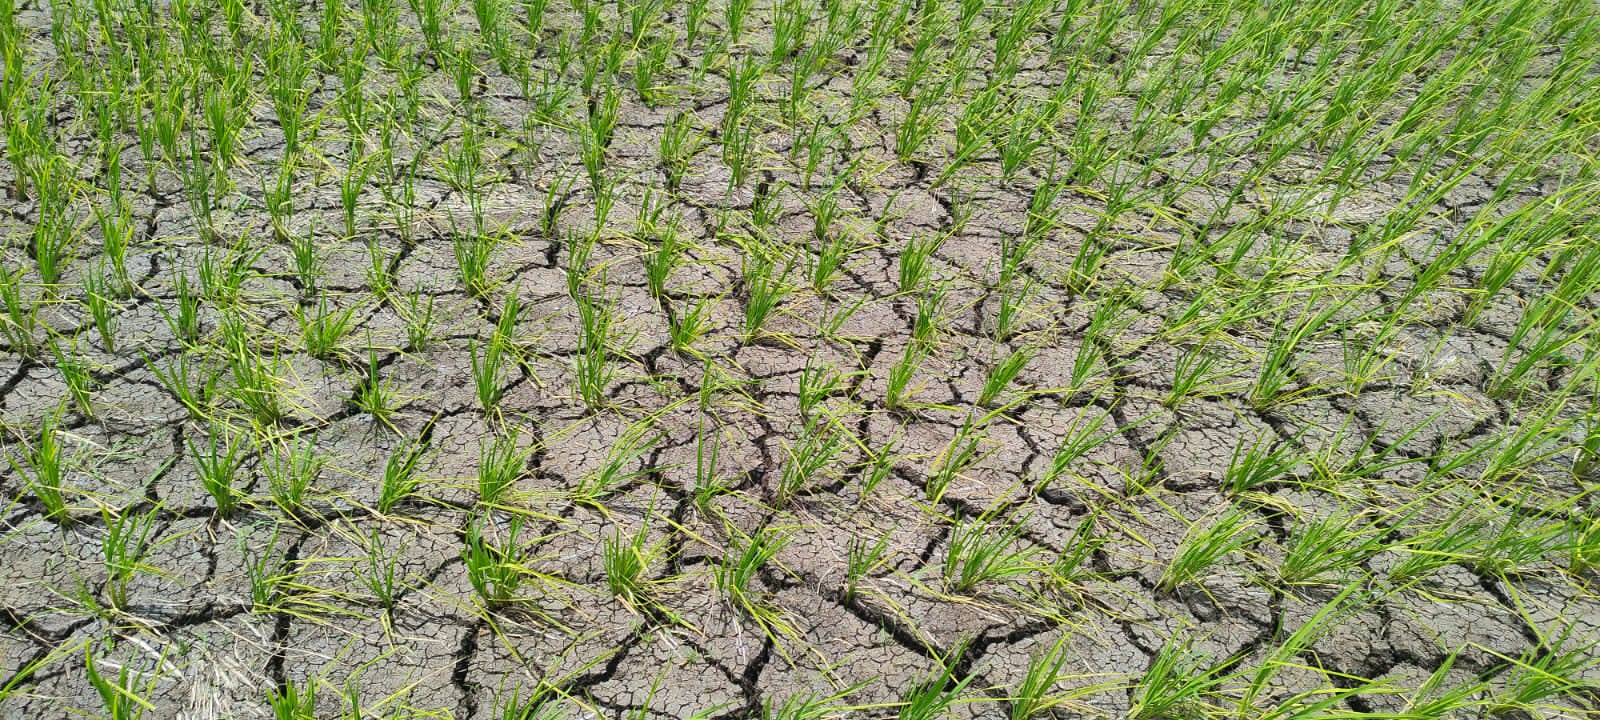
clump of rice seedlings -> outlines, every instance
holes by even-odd
[[[476,516],[467,526],[462,556],[466,566],[468,579],[479,600],[491,609],[504,606],[520,599],[524,583],[528,576],[523,564],[525,552],[521,538],[523,515],[511,515],[502,530],[490,516]]]
[[[1085,420],[1093,406],[1085,406],[1078,411],[1067,433],[1062,439],[1051,459],[1036,485],[1035,492],[1042,492],[1066,474],[1074,463],[1116,436],[1116,432],[1100,432],[1110,417],[1102,412],[1095,412],[1092,419]]]
[[[503,344],[493,339],[486,343],[480,343],[474,339],[468,341],[469,357],[474,385],[475,394],[481,408],[486,416],[492,416],[507,391],[501,380],[504,351]]]
[[[639,461],[655,448],[665,435],[653,427],[651,419],[647,418],[627,427],[611,446],[606,458],[598,470],[582,478],[570,495],[574,502],[588,505],[604,512],[603,499],[615,492],[626,483],[649,472]],[[635,464],[641,465],[638,469],[632,469]]]
[[[385,463],[382,475],[379,479],[379,491],[376,508],[379,514],[387,515],[402,502],[415,496],[424,479],[419,472],[422,457],[430,447],[425,438],[400,443],[392,450]]]
[[[276,720],[312,720],[315,716],[317,684],[316,679],[309,679],[302,685],[292,680],[286,680],[283,685],[269,690],[268,703]]]
[[[1405,586],[1426,578],[1445,566],[1472,560],[1478,551],[1487,523],[1475,508],[1462,507],[1440,522],[1419,530],[1411,537],[1393,548],[1403,555],[1389,569],[1385,579],[1397,586]]]
[[[190,438],[185,439],[197,475],[203,489],[212,497],[217,514],[224,517],[231,515],[238,509],[243,498],[241,492],[234,484],[234,480],[244,461],[243,443],[238,440],[236,432],[226,425],[214,423],[210,427],[204,444],[197,444]]]
[[[666,283],[674,271],[681,265],[685,249],[676,222],[669,222],[655,228],[654,243],[646,242],[647,247],[642,257],[647,287],[651,295],[659,301],[666,300]]]
[[[1236,495],[1256,490],[1289,475],[1301,462],[1296,448],[1291,444],[1280,439],[1269,430],[1264,430],[1252,440],[1243,438],[1237,443],[1223,476],[1223,486],[1225,490]]]
[[[21,449],[7,454],[7,461],[14,471],[23,478],[28,491],[43,507],[46,517],[64,522],[69,522],[66,478],[70,470],[70,459],[64,452],[59,433],[60,412],[48,414],[41,420],[37,437],[30,443],[23,439]]]
[[[1217,382],[1230,374],[1230,369],[1221,366],[1221,358],[1202,344],[1186,350],[1179,355],[1175,364],[1171,388],[1162,399],[1162,405],[1170,409],[1177,409],[1189,400],[1218,397],[1230,392],[1231,386]]]
[[[838,428],[832,418],[815,418],[804,423],[793,446],[788,448],[788,460],[780,476],[775,490],[773,503],[775,507],[783,507],[809,486],[817,485],[828,476],[830,467],[847,445],[845,433]]]
[[[1024,676],[1007,698],[1010,720],[1031,720],[1053,709],[1070,705],[1074,697],[1110,688],[1108,683],[1077,689],[1069,694],[1053,693],[1058,682],[1071,676],[1063,672],[1072,656],[1068,642],[1071,634],[1064,634],[1053,645],[1031,656]]]
[[[492,257],[499,244],[499,238],[492,232],[465,232],[455,231],[451,234],[452,246],[460,279],[469,296],[476,298],[482,298],[487,296],[493,285],[489,272]]]
[[[128,588],[135,575],[151,569],[144,561],[153,544],[152,533],[157,525],[158,513],[156,507],[137,514],[131,508],[118,512],[102,506],[101,513],[106,532],[101,542],[102,557],[107,576],[103,589],[108,604],[114,609],[125,610],[129,607]]]
[[[887,557],[890,536],[886,534],[880,536],[876,542],[869,545],[863,538],[856,536],[851,537],[847,550],[845,577],[843,595],[847,600],[856,597],[861,581],[884,564]]]
[[[914,391],[910,384],[926,355],[926,350],[917,343],[913,342],[906,345],[899,360],[891,367],[886,378],[884,406],[890,410],[903,410]]]
[[[364,557],[355,572],[358,579],[376,604],[387,611],[392,610],[400,595],[406,588],[406,578],[400,560],[404,552],[404,547],[393,549],[385,547],[380,529],[374,526],[364,540]]]
[[[950,442],[937,458],[929,472],[925,488],[925,492],[930,503],[936,504],[940,502],[951,485],[960,475],[977,464],[984,456],[980,449],[981,444],[985,439],[982,428],[982,421],[974,414],[969,414]]]
[[[1157,583],[1158,592],[1171,593],[1184,584],[1201,582],[1209,568],[1229,554],[1247,548],[1259,538],[1257,523],[1250,512],[1230,507],[1204,528],[1198,523],[1193,524],[1171,561],[1167,565]]]
[[[1573,636],[1578,623],[1562,622],[1559,628],[1541,634],[1540,641],[1515,658],[1493,653],[1506,663],[1506,670],[1498,687],[1490,696],[1487,709],[1491,714],[1504,715],[1518,712],[1540,712],[1542,708],[1553,707],[1549,700],[1573,692],[1587,684],[1583,677],[1600,662],[1593,654],[1594,643],[1580,645],[1581,639]]]
[[[908,241],[906,248],[898,256],[898,288],[901,293],[910,293],[915,289],[927,286],[932,269],[931,258],[947,238],[946,235],[933,234],[915,237]]]
[[[669,317],[669,332],[672,350],[680,354],[694,355],[699,353],[693,347],[696,341],[710,329],[712,303],[716,300],[710,297],[700,297],[692,305],[685,301],[681,310],[675,310]]]
[[[264,460],[262,469],[267,479],[269,494],[276,505],[288,516],[297,517],[307,509],[308,496],[327,461],[325,457],[317,452],[315,436],[299,435],[291,442],[279,443],[272,448],[270,460],[266,460],[266,453],[262,453]]]
[[[1209,696],[1228,678],[1220,666],[1208,667],[1210,657],[1193,649],[1193,640],[1173,637],[1160,650],[1144,674],[1134,685],[1129,717],[1141,720],[1186,716],[1198,716],[1215,706]]]
[[[1039,548],[1021,539],[1027,516],[1010,523],[995,519],[996,510],[991,510],[974,519],[958,518],[951,529],[943,571],[943,579],[947,590],[957,593],[970,592],[982,583],[1030,574],[1040,567],[1034,559],[1040,552]]]
[[[83,289],[83,305],[88,311],[103,350],[108,353],[115,353],[117,346],[116,333],[118,324],[117,313],[122,309],[111,300],[111,294],[107,287],[109,281],[104,278],[104,265],[97,267],[95,272],[85,273],[82,283]]]
[[[703,136],[697,133],[692,124],[691,116],[686,112],[679,112],[669,121],[658,138],[658,161],[665,179],[665,185],[668,190],[675,191],[681,187],[683,179],[687,174],[690,159],[699,151]]]
[[[619,371],[618,366],[611,360],[613,327],[615,320],[615,311],[609,301],[603,298],[598,299],[587,294],[581,294],[575,297],[579,314],[579,348],[573,359],[574,377],[580,398],[589,409],[596,410],[610,403],[606,391]]]
[[[301,329],[302,346],[306,353],[316,358],[333,361],[341,358],[342,352],[340,344],[355,326],[357,305],[338,310],[330,309],[326,296],[319,295],[314,310],[310,310],[299,304],[291,305],[291,313]]]
[[[24,299],[22,282],[25,270],[21,268],[14,270],[0,268],[0,305],[3,305],[4,316],[0,318],[0,331],[13,352],[24,358],[34,358],[39,351],[38,329],[40,325],[37,313],[37,305]]]
[[[785,547],[792,541],[792,534],[772,527],[765,527],[750,535],[736,535],[730,539],[729,545],[714,571],[713,580],[716,587],[733,605],[763,627],[769,636],[789,629],[782,616],[782,611],[769,605],[764,593],[757,584],[762,569]]]
[[[1277,579],[1285,585],[1301,585],[1315,583],[1331,576],[1336,577],[1359,568],[1363,562],[1385,549],[1384,536],[1386,529],[1375,519],[1341,511],[1319,519],[1302,519],[1290,528],[1284,541],[1283,554],[1277,569]]]
[[[768,319],[792,290],[787,279],[794,263],[794,257],[790,256],[780,267],[775,248],[758,247],[746,255],[742,275],[746,297],[744,331],[746,342],[760,335]]]
[[[1023,346],[1015,349],[993,366],[987,375],[977,400],[977,406],[988,408],[993,407],[993,403],[1031,361],[1036,349],[1031,346]]]
[[[897,713],[898,720],[932,720],[946,715],[957,703],[969,684],[977,677],[976,673],[968,673],[958,678],[958,668],[968,646],[963,642],[942,657],[936,658],[938,665],[928,677],[913,685],[902,698]]]
[[[434,296],[418,289],[406,295],[405,304],[398,308],[404,322],[407,341],[406,351],[417,353],[426,351],[433,341],[433,327],[437,317],[435,312],[436,302]]]
[[[602,549],[602,562],[608,590],[626,606],[637,611],[650,605],[653,581],[649,577],[652,566],[660,554],[661,546],[649,546],[648,539],[651,524],[644,522],[631,534],[625,534],[619,530],[603,540]]]
[[[931,351],[935,345],[943,325],[947,309],[948,283],[941,283],[926,288],[918,298],[917,309],[911,332],[912,343],[917,344]]]
[[[93,390],[98,383],[94,378],[87,359],[79,352],[74,341],[70,344],[62,341],[52,341],[51,347],[57,369],[60,373],[73,406],[86,418],[95,418],[95,413],[92,400]]]
[[[519,433],[513,430],[512,434],[495,436],[492,440],[481,445],[478,472],[479,502],[486,506],[497,506],[503,501],[517,479],[526,471],[528,459],[533,455],[533,449],[518,449]]]
[[[86,644],[84,661],[87,678],[101,700],[104,717],[110,720],[140,720],[148,712],[153,712],[156,708],[148,699],[153,693],[160,678],[159,673],[151,673],[148,678],[134,670],[131,663],[123,663],[118,667],[116,678],[108,678],[100,673],[92,644]],[[161,658],[165,661],[165,652]]]
[[[376,347],[369,346],[365,372],[358,382],[353,402],[356,408],[366,413],[376,422],[396,431],[392,419],[399,409],[402,401],[396,396],[396,391],[392,381],[383,377]]]

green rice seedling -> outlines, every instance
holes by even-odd
[[[747,342],[757,337],[772,314],[792,290],[787,280],[794,263],[794,257],[790,256],[780,267],[773,249],[758,248],[746,255],[742,274],[746,297],[745,310],[744,337]]]
[[[109,720],[139,720],[148,712],[153,712],[157,708],[146,698],[154,692],[160,675],[153,672],[149,678],[144,678],[132,668],[131,662],[120,665],[115,679],[108,679],[99,672],[92,644],[85,644],[85,669],[89,682],[100,698],[105,717]]]
[[[1503,399],[1514,397],[1530,386],[1529,375],[1542,365],[1556,361],[1567,348],[1592,335],[1597,322],[1580,321],[1574,317],[1573,307],[1552,296],[1544,296],[1533,301],[1513,329],[1500,363],[1488,381],[1486,389],[1491,397]],[[1568,320],[1584,322],[1582,328],[1567,327]]]
[[[108,353],[116,353],[117,313],[122,309],[109,298],[112,293],[108,286],[110,282],[104,276],[104,265],[97,267],[96,271],[87,273],[83,276],[83,304],[87,309],[104,351]]]
[[[1175,410],[1191,399],[1222,397],[1232,389],[1231,385],[1217,382],[1231,375],[1231,369],[1222,367],[1222,359],[1203,344],[1186,349],[1179,355],[1175,364],[1171,389],[1162,399],[1162,406]]]
[[[143,356],[144,363],[158,381],[188,412],[190,419],[199,420],[210,417],[210,401],[222,370],[199,360],[191,367],[189,354],[179,352],[172,363],[164,370],[156,365],[148,356]]]
[[[918,343],[913,342],[906,345],[899,360],[891,367],[886,378],[886,384],[884,404],[888,410],[903,410],[914,391],[910,383],[928,352]]]
[[[760,572],[778,553],[792,541],[792,533],[769,527],[765,527],[748,536],[736,535],[730,539],[729,546],[715,568],[713,578],[716,588],[725,595],[734,606],[749,613],[765,626],[769,626],[761,618],[773,617],[773,611],[765,607],[756,583]]]
[[[366,243],[368,263],[364,270],[363,274],[366,285],[373,295],[381,299],[389,299],[394,289],[394,274],[392,270],[396,260],[395,255],[385,250],[377,236],[371,236]]]
[[[1517,712],[1541,712],[1541,707],[1550,707],[1549,700],[1576,691],[1587,683],[1582,679],[1598,662],[1593,655],[1594,643],[1579,644],[1585,639],[1574,635],[1577,623],[1562,622],[1558,628],[1541,633],[1540,642],[1514,658],[1490,651],[1507,664],[1500,690],[1491,694],[1486,710],[1495,715],[1508,715]]]
[[[288,416],[290,408],[284,393],[284,362],[275,347],[262,352],[249,343],[250,330],[243,321],[231,316],[225,316],[221,326],[225,356],[233,381],[225,390],[229,397],[242,409],[248,412],[255,421],[263,425],[275,425]]]
[[[610,359],[612,326],[615,321],[615,311],[607,300],[594,298],[587,294],[577,296],[580,324],[579,348],[573,359],[574,374],[580,397],[589,409],[599,409],[610,401],[605,391],[620,370]]]
[[[666,189],[676,191],[681,187],[682,180],[687,174],[689,161],[699,151],[704,135],[698,134],[692,124],[692,117],[684,111],[673,116],[662,131],[658,139],[658,161],[665,178]]]
[[[500,378],[503,359],[503,345],[493,341],[481,344],[475,340],[469,340],[469,355],[476,396],[483,411],[487,416],[492,416],[496,411],[500,401],[508,390],[507,386],[503,385]]]
[[[297,303],[291,307],[291,312],[302,333],[302,347],[309,356],[331,361],[341,359],[344,353],[341,344],[356,324],[355,312],[360,308],[353,306],[335,311],[330,309],[325,295],[318,295],[314,312]]]
[[[40,423],[37,439],[31,444],[23,440],[21,449],[7,454],[7,461],[14,471],[23,478],[28,491],[43,507],[46,517],[63,522],[70,522],[66,480],[72,462],[65,453],[59,435],[60,410],[45,416]]]
[[[917,309],[912,328],[912,343],[920,345],[926,350],[931,352],[938,338],[947,310],[948,282],[927,286],[918,298]]]
[[[387,611],[392,611],[401,594],[406,588],[406,577],[400,563],[405,548],[392,549],[386,548],[379,527],[373,526],[365,540],[364,557],[359,560],[361,566],[355,570],[356,576],[376,604]]]
[[[433,327],[436,319],[435,306],[435,297],[420,290],[414,290],[406,296],[406,303],[400,309],[404,321],[407,340],[407,351],[417,353],[426,351],[431,345],[433,338]]]
[[[231,515],[239,508],[243,498],[241,492],[235,485],[235,479],[244,462],[243,445],[238,440],[233,430],[225,425],[213,423],[207,433],[205,444],[199,446],[190,438],[185,439],[197,475],[203,489],[212,497],[217,515],[225,517]]]
[[[392,418],[402,405],[392,381],[386,380],[382,375],[376,346],[369,346],[365,372],[357,385],[353,403],[356,408],[366,413],[375,421],[388,427],[392,430],[396,430]]]
[[[1453,512],[1448,518],[1421,531],[1393,549],[1405,554],[1388,569],[1387,580],[1397,586],[1405,586],[1426,578],[1445,566],[1474,559],[1488,523],[1475,508],[1463,507]]]
[[[574,502],[591,506],[605,513],[605,508],[601,501],[615,492],[625,484],[650,472],[639,461],[655,448],[665,435],[651,427],[651,420],[647,418],[630,426],[613,442],[601,467],[596,471],[581,478],[571,493]],[[637,463],[640,467],[633,469]]]
[[[816,418],[805,422],[794,445],[788,448],[788,461],[784,466],[774,493],[773,505],[780,508],[785,506],[809,485],[815,485],[825,478],[829,468],[846,446],[844,435],[836,426],[832,418]]]
[[[932,269],[929,261],[948,236],[944,235],[927,235],[912,238],[898,257],[898,285],[900,293],[910,293],[915,289],[927,286]]]
[[[1063,285],[1070,294],[1076,297],[1087,297],[1095,288],[1101,269],[1104,265],[1111,249],[1111,244],[1099,236],[1091,235],[1083,238],[1062,280]]]
[[[467,526],[463,554],[469,581],[481,602],[490,608],[502,607],[518,600],[528,573],[522,564],[524,557],[521,536],[523,516],[512,514],[507,521],[506,528],[498,542],[486,535],[485,525],[494,526],[492,519],[486,516],[475,517]]]
[[[0,267],[0,305],[4,306],[4,317],[0,319],[0,327],[11,351],[25,358],[34,358],[39,350],[37,305],[24,299],[22,281],[26,270],[19,268],[14,271]]]
[[[508,693],[503,686],[495,694],[494,704],[488,717],[498,720],[564,720],[566,712],[553,701],[559,697],[561,690],[541,680],[524,698],[522,694],[523,686],[515,683]]]
[[[267,479],[269,493],[273,501],[283,512],[292,517],[298,517],[308,508],[309,494],[327,461],[316,449],[316,439],[312,436],[303,435],[294,439],[292,445],[285,443],[274,446],[269,461],[263,460],[262,469]]]
[[[393,449],[386,461],[379,485],[379,494],[377,500],[377,510],[380,515],[388,515],[402,502],[416,495],[424,480],[419,471],[422,457],[429,450],[429,443],[425,438],[402,442]]]
[[[845,232],[834,232],[822,241],[816,255],[812,260],[809,275],[812,290],[821,296],[827,297],[832,286],[843,272],[850,257],[859,249],[851,236]]]
[[[75,342],[52,341],[51,348],[57,369],[60,373],[73,406],[86,418],[95,418],[95,412],[92,400],[93,392],[97,384],[87,360],[78,349]]]
[[[264,247],[252,248],[249,236],[242,236],[224,253],[215,253],[210,245],[206,246],[196,269],[203,295],[220,308],[233,308],[243,300],[243,286],[257,274],[254,265],[265,251]]]
[[[125,610],[129,607],[128,588],[135,575],[152,569],[143,561],[152,547],[152,536],[158,517],[158,510],[154,507],[140,514],[128,509],[118,513],[102,506],[101,513],[107,533],[101,542],[102,557],[107,576],[103,589],[108,604],[114,609]]]
[[[660,548],[648,546],[649,522],[643,522],[636,531],[629,535],[618,530],[604,540],[602,547],[602,562],[608,590],[627,607],[637,611],[651,604],[652,581],[649,577],[651,566],[657,558]]]
[[[753,4],[753,0],[731,0],[724,7],[724,30],[729,47],[736,46],[740,44],[745,21]]]
[[[526,470],[528,461],[533,453],[532,449],[518,449],[518,434],[514,431],[509,435],[497,435],[489,443],[481,444],[478,471],[479,502],[486,506],[498,506],[513,487],[515,482]]]
[[[1300,520],[1289,530],[1277,572],[1278,580],[1286,585],[1309,584],[1359,568],[1360,564],[1383,550],[1385,529],[1377,520],[1341,511],[1316,520]]]
[[[126,298],[131,296],[133,288],[126,261],[128,251],[133,243],[135,230],[130,209],[126,202],[113,200],[108,208],[98,205],[93,209],[102,237],[102,250],[105,261],[110,263],[111,275],[103,285],[111,297]]]
[[[667,296],[666,284],[669,278],[682,263],[685,249],[675,223],[670,223],[658,228],[655,244],[648,243],[642,258],[647,288],[652,296],[662,302]]]
[[[1241,438],[1235,447],[1223,477],[1223,487],[1227,492],[1237,495],[1254,491],[1289,475],[1301,462],[1297,449],[1293,445],[1278,438],[1269,430],[1264,430],[1253,439]]]
[[[1229,554],[1247,548],[1258,540],[1257,523],[1250,513],[1231,506],[1203,529],[1199,523],[1193,524],[1173,558],[1166,567],[1157,583],[1157,590],[1163,593],[1171,593],[1183,584],[1200,582],[1208,568]]]
[[[357,215],[361,194],[373,174],[376,163],[370,157],[353,161],[339,180],[339,193],[341,204],[345,237],[352,238],[357,235]]]
[[[969,673],[957,680],[958,667],[968,647],[967,642],[962,642],[942,657],[935,658],[939,664],[928,677],[909,688],[900,703],[896,717],[900,720],[930,720],[944,716],[954,707],[969,684],[977,677],[977,673]]]
[[[1471,569],[1480,576],[1505,576],[1525,570],[1553,556],[1567,540],[1566,522],[1539,517],[1525,498],[1518,498],[1512,507],[1486,524],[1472,559]]]
[[[318,684],[315,679],[310,679],[301,685],[287,678],[282,686],[269,689],[268,703],[273,713],[274,720],[315,720],[316,690]]]
[[[1100,432],[1109,419],[1105,413],[1096,412],[1091,419],[1085,420],[1093,406],[1084,406],[1076,415],[1069,430],[1063,437],[1051,459],[1049,466],[1045,469],[1035,487],[1035,492],[1041,492],[1067,473],[1073,464],[1093,450],[1108,442],[1117,435],[1117,432]]]
[[[38,217],[27,245],[28,254],[33,258],[42,284],[48,294],[59,281],[67,263],[73,256],[80,236],[69,213],[74,193],[70,183],[70,172],[63,157],[53,155],[37,162]]]
[[[937,106],[938,98],[934,93],[916,95],[910,99],[906,113],[901,119],[895,135],[895,155],[903,162],[910,162],[919,154],[930,138],[936,134],[942,117]]]
[[[452,245],[459,275],[468,294],[475,298],[482,298],[487,296],[493,285],[489,270],[493,254],[498,245],[498,237],[492,233],[472,233],[452,232]]]
[[[890,535],[879,535],[878,541],[869,545],[861,536],[852,536],[847,547],[845,582],[843,594],[847,600],[856,597],[861,581],[884,564],[887,557]]]
[[[1162,648],[1133,689],[1132,704],[1128,716],[1137,720],[1155,720],[1159,718],[1198,716],[1214,705],[1207,697],[1228,678],[1217,667],[1207,667],[1210,657],[1193,649],[1193,640],[1173,637]]]
[[[1039,548],[1021,538],[1027,516],[1011,523],[995,519],[996,510],[991,510],[974,519],[958,518],[952,528],[948,541],[947,554],[943,569],[943,579],[947,590],[957,593],[969,593],[982,583],[1030,574],[1040,567],[1035,558],[1040,552]]]
[[[960,475],[978,463],[984,456],[980,449],[985,437],[982,431],[982,419],[970,413],[943,452],[937,457],[928,475],[925,491],[930,503],[939,503],[950,486]]]
[[[813,413],[825,399],[835,395],[844,389],[846,380],[849,376],[842,374],[831,364],[824,366],[817,362],[817,358],[814,354],[797,376],[797,405],[801,419],[808,421],[813,417]]]
[[[899,459],[893,452],[902,438],[902,434],[898,431],[876,451],[863,447],[863,453],[868,456],[860,468],[858,503],[863,503],[873,496],[876,489],[891,474],[895,462]]]
[[[1052,709],[1067,704],[1070,699],[1051,694],[1058,681],[1069,676],[1063,672],[1071,658],[1070,648],[1067,642],[1070,635],[1065,634],[1052,645],[1030,658],[1028,667],[1022,679],[1008,697],[1010,720],[1030,720]]]
[[[984,383],[976,403],[981,407],[990,408],[993,404],[1031,360],[1036,350],[1033,346],[1023,346],[1015,349],[994,365],[986,376]]]
[[[709,330],[713,298],[701,296],[692,306],[686,301],[681,309],[669,314],[669,330],[672,350],[680,354],[698,354],[692,345]]]

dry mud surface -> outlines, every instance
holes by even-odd
[[[1596,24],[1589,3],[1342,3],[1284,13],[1252,3],[687,2],[361,3],[330,15],[324,3],[79,3],[20,2],[6,19],[6,150],[0,199],[8,293],[0,381],[6,464],[0,472],[0,715],[7,718],[1104,717],[1586,717],[1600,684],[1596,443]],[[126,230],[127,249],[108,250],[107,228]],[[171,147],[151,128],[180,117]]]

